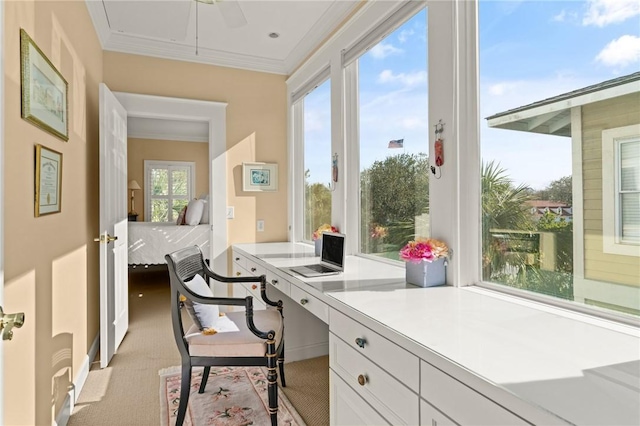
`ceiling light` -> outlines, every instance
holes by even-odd
[[[279,34],[275,32],[271,32],[270,34],[269,32],[269,37],[274,39],[279,37]]]

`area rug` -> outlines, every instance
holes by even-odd
[[[262,367],[212,367],[204,394],[198,394],[204,368],[192,368],[191,391],[184,423],[185,426],[222,425],[242,426],[246,425],[261,426],[271,426],[270,417],[268,413],[268,404],[266,370]],[[160,385],[161,426],[174,426],[180,401],[181,367],[170,367],[159,372],[161,378]],[[304,422],[279,387],[278,392],[278,424],[289,426],[305,426]]]

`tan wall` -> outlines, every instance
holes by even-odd
[[[136,180],[143,189],[135,191],[135,210],[139,215],[137,221],[145,221],[145,219],[144,160],[188,161],[196,163],[196,181],[194,197],[198,197],[202,194],[209,193],[209,170],[208,166],[209,148],[208,143],[159,140],[128,138],[128,180]]]
[[[147,57],[104,51],[104,82],[114,91],[222,102],[229,103],[226,110],[227,152],[227,206],[235,206],[235,219],[227,221],[228,227],[229,244],[244,242],[284,241],[287,237],[287,146],[286,123],[286,85],[284,76]],[[279,191],[266,193],[242,192],[241,164],[252,160],[279,164]],[[256,232],[256,219],[265,219],[265,232]]]
[[[602,231],[603,233],[602,218],[602,130],[626,126],[639,123],[640,113],[640,92],[620,97],[587,105],[582,108],[583,138],[583,179],[584,201],[584,224],[585,278],[601,281],[636,286],[640,286],[640,270],[637,257],[603,253]],[[606,179],[614,179],[611,175]]]
[[[5,266],[4,308],[9,312],[24,311],[26,320],[24,327],[16,330],[13,340],[4,344],[4,419],[0,419],[6,425],[46,425],[51,424],[98,331],[98,246],[93,241],[99,227],[98,186],[98,84],[102,79],[102,52],[84,2],[80,1],[4,1],[5,10],[3,55],[5,92],[4,105],[5,222],[4,226]],[[21,119],[19,28],[25,30],[68,82],[69,141],[65,142]],[[34,213],[34,144],[41,144],[63,154],[61,213],[35,218]]]

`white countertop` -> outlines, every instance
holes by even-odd
[[[573,424],[596,425],[640,425],[640,332],[637,328],[547,306],[475,287],[454,288],[450,286],[422,288],[404,283],[404,268],[355,256],[347,256],[344,273],[336,276],[308,279],[295,275],[286,275],[294,285],[313,287],[315,294],[334,307],[347,307],[369,318],[384,327],[409,339],[418,347],[434,352],[517,397]],[[289,274],[288,267],[317,262],[318,258],[313,258],[313,247],[304,244],[269,243],[265,244],[242,244],[235,246],[248,254],[256,256],[280,271]]]

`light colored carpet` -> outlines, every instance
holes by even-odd
[[[180,359],[171,330],[169,282],[166,270],[152,272],[137,272],[129,274],[130,300],[130,328],[108,369],[99,369],[99,360],[93,363],[87,379],[69,421],[68,426],[160,425],[159,394],[160,378],[157,371],[180,364]],[[314,359],[285,364],[287,387],[282,390],[308,426],[329,425],[329,411],[328,356]]]
[[[211,425],[238,425],[271,426],[270,414],[268,409],[267,370],[263,367],[212,367],[205,391],[201,395],[198,391],[202,379],[203,368],[193,368],[190,387],[191,391],[184,421],[184,426]],[[175,424],[180,400],[181,376],[181,367],[177,366],[160,372],[161,380],[160,390],[161,426],[171,426]],[[278,391],[278,425],[287,426],[304,426],[304,423],[285,395]]]

